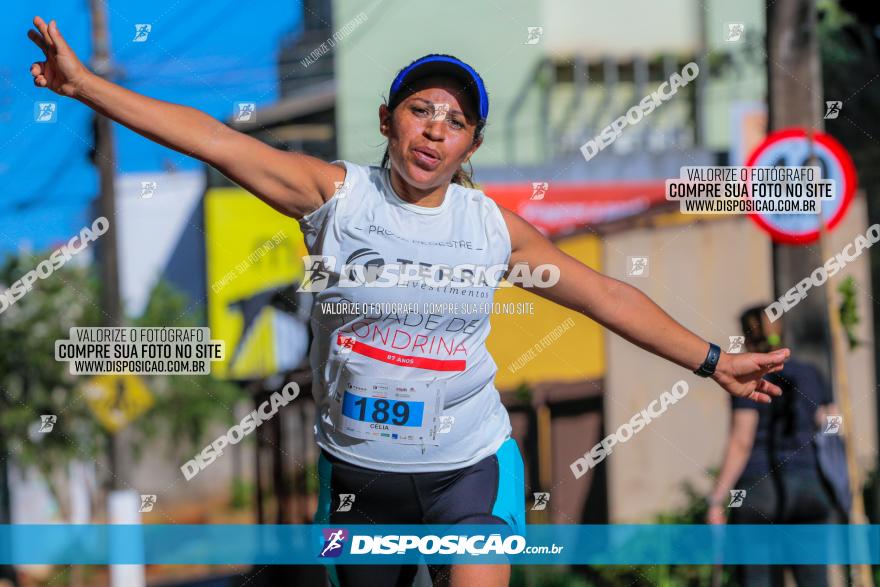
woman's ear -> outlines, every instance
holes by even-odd
[[[383,136],[387,137],[390,129],[391,117],[391,113],[386,104],[382,104],[379,108],[379,112],[380,132]]]
[[[464,163],[467,163],[472,157],[477,150],[481,145],[483,141],[483,137],[481,136],[475,140],[468,153],[465,159]]]

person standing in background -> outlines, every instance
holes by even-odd
[[[730,507],[730,524],[815,524],[832,523],[845,513],[836,503],[832,489],[822,472],[814,438],[817,432],[825,430],[830,417],[839,417],[830,388],[813,365],[791,358],[780,372],[767,375],[766,379],[778,385],[785,392],[773,404],[760,404],[745,398],[731,397],[731,423],[723,463],[709,501],[708,524],[724,524]],[[765,306],[755,306],[744,311],[740,318],[747,352],[768,352],[781,347],[782,324],[780,319],[771,323],[763,311]],[[736,574],[741,585],[756,586],[783,585],[783,565],[751,565],[737,567]],[[798,586],[820,586],[828,584],[826,568],[820,565],[793,565],[792,569]]]

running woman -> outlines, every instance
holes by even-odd
[[[637,289],[593,270],[564,253],[527,222],[472,187],[463,167],[481,146],[490,103],[482,80],[474,69],[452,56],[425,55],[400,71],[391,84],[387,103],[378,107],[379,132],[387,139],[387,150],[381,166],[365,166],[346,161],[326,162],[306,155],[279,150],[232,129],[200,111],[143,96],[98,77],[82,65],[56,26],[37,17],[28,34],[47,58],[30,66],[35,85],[77,100],[150,139],[209,164],[280,212],[299,220],[309,253],[324,260],[308,267],[316,287],[312,323],[315,339],[311,350],[321,493],[315,522],[329,524],[506,524],[519,534],[525,529],[524,467],[505,412],[493,383],[496,368],[484,345],[489,331],[488,311],[465,313],[425,311],[425,304],[490,304],[496,284],[462,271],[419,281],[424,267],[551,265],[560,269],[557,283],[530,291],[592,319],[644,349],[718,383],[729,394],[767,403],[782,391],[761,377],[781,369],[790,351],[729,355],[680,325]],[[339,566],[329,570],[334,585],[411,585],[413,566]],[[430,569],[436,584],[498,586],[509,583],[510,565],[457,565]],[[321,302],[361,303],[363,313],[324,313]],[[386,271],[403,277],[402,287],[381,287]],[[382,304],[412,305],[410,311],[384,311]],[[345,281],[364,284],[348,288]]]

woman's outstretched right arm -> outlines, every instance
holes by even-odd
[[[78,100],[105,116],[158,143],[209,164],[280,212],[298,218],[316,209],[334,194],[336,183],[344,179],[345,169],[309,156],[276,149],[254,138],[234,130],[197,109],[154,99],[131,91],[93,74],[81,63],[65,41],[53,20],[47,25],[39,16],[33,21],[37,30],[29,30],[28,35],[43,51],[47,61],[33,63],[31,67],[35,85]]]

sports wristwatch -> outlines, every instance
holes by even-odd
[[[706,357],[702,364],[692,373],[702,377],[708,377],[714,374],[717,364],[720,358],[721,353],[720,346],[709,342],[709,349]]]

